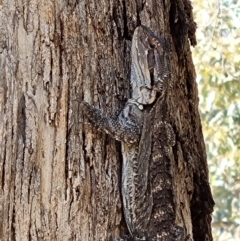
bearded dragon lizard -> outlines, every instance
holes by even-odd
[[[81,102],[81,107],[83,111],[92,122],[97,124],[98,129],[110,135],[117,140],[121,141],[123,159],[121,192],[122,196],[124,215],[127,226],[132,239],[137,240],[146,240],[148,236],[148,228],[153,206],[153,198],[149,173],[150,158],[152,146],[151,140],[152,136],[149,126],[151,119],[151,110],[158,96],[162,95],[163,81],[170,76],[170,72],[169,49],[165,39],[160,38],[156,35],[148,28],[142,25],[136,28],[133,35],[131,53],[132,58],[130,79],[132,87],[132,96],[126,103],[119,115],[114,118],[104,116],[101,110],[84,101]]]

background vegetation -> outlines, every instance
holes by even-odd
[[[215,211],[213,217],[213,229],[214,241],[233,241],[240,240],[240,139],[240,1],[236,0],[213,0],[209,1],[195,0],[192,3],[195,16],[195,20],[198,25],[197,33],[198,43],[197,47],[193,51],[194,59],[199,87],[200,109],[208,157],[211,185],[215,201]]]

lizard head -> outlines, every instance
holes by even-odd
[[[155,101],[157,92],[161,92],[164,79],[170,75],[170,65],[169,56],[170,50],[165,40],[165,39],[160,38],[156,35],[148,28],[141,25],[135,29],[132,42],[132,55],[131,78],[132,90],[133,96],[131,97],[139,103],[143,105],[151,104]]]

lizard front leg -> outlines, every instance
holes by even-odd
[[[81,108],[91,121],[97,125],[98,129],[110,135],[117,140],[125,142],[131,144],[136,143],[139,141],[141,133],[141,128],[142,124],[141,120],[136,118],[141,117],[141,111],[135,104],[131,103],[127,103],[117,118],[107,117],[103,115],[102,111],[86,102],[82,100]]]

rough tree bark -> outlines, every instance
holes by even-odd
[[[121,152],[119,143],[104,133],[99,132],[86,122],[77,100],[83,99],[102,109],[108,115],[113,114],[122,107],[130,96],[130,50],[133,31],[138,25],[143,24],[151,28],[155,33],[165,37],[169,40],[172,49],[171,58],[172,77],[165,105],[161,107],[164,118],[172,124],[176,137],[176,144],[173,148],[174,158],[172,165],[176,214],[176,219],[185,229],[190,240],[199,241],[212,240],[210,223],[213,202],[209,185],[206,155],[198,109],[198,95],[194,68],[191,57],[190,45],[188,39],[195,45],[194,35],[195,27],[192,18],[192,10],[188,0],[142,1],[92,0],[38,0],[18,1],[0,0],[0,7],[0,169],[0,240],[90,240],[109,240],[127,232],[122,212],[120,188],[121,182]]]

